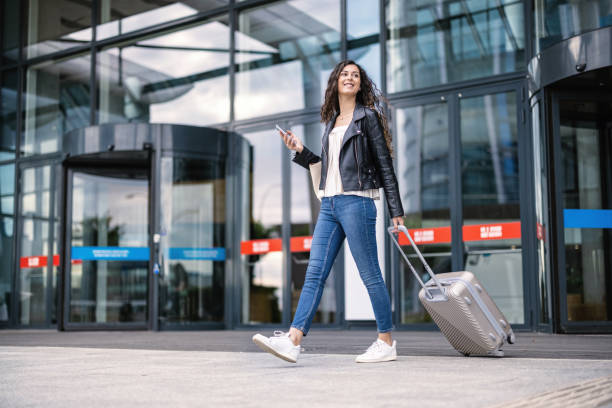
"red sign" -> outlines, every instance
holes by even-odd
[[[264,254],[270,252],[276,252],[282,250],[282,240],[279,238],[275,239],[266,239],[246,241],[241,242],[241,254],[246,255]]]
[[[282,239],[263,239],[261,240],[241,241],[241,254],[245,255],[264,254],[270,252],[277,252],[282,251]],[[312,241],[312,236],[303,236],[299,237],[292,237],[290,241],[290,248],[291,252],[309,252]]]
[[[447,243],[451,243],[451,226],[446,227],[440,227],[420,229],[409,229],[408,231],[417,245]],[[408,238],[404,234],[400,233],[399,236],[399,241],[400,245],[410,245]]]
[[[20,267],[23,268],[39,268],[47,266],[47,256],[29,256],[25,257],[21,257],[20,260]]]
[[[501,240],[506,239],[521,239],[521,222],[511,222],[509,223],[488,224],[470,225],[463,225],[463,241]]]
[[[48,263],[48,256],[29,256],[25,257],[20,257],[20,268],[37,268],[46,267]],[[60,256],[56,253],[52,258],[52,264],[56,267],[60,265]],[[82,264],[82,260],[78,259],[72,259],[71,262],[73,264]]]
[[[463,227],[463,241],[501,240],[499,239],[513,239],[521,237],[520,226],[520,222],[513,222],[509,223],[469,225]],[[439,227],[415,229],[409,229],[408,231],[417,245],[440,244],[451,243],[451,226]],[[241,246],[241,254],[245,255],[258,254],[264,254],[269,252],[282,251],[282,239],[265,239],[263,240],[242,241]],[[312,236],[303,236],[301,237],[292,237],[290,242],[291,248],[291,252],[309,252],[312,244]],[[403,246],[410,244],[407,237],[403,234],[399,234],[399,243]]]
[[[302,237],[292,237],[290,242],[291,244],[291,252],[309,252],[311,247],[312,241],[312,236],[304,236]]]

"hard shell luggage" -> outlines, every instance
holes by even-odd
[[[503,356],[502,346],[506,342],[512,344],[516,340],[511,327],[506,318],[473,274],[467,271],[434,274],[407,230],[404,226],[398,226],[399,231],[406,235],[431,278],[427,283],[423,282],[400,246],[398,240],[394,234],[394,227],[390,227],[388,231],[395,245],[399,250],[415,277],[422,287],[419,293],[419,298],[424,307],[454,348],[465,356]]]

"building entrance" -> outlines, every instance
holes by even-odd
[[[144,166],[146,162],[141,166],[126,166],[116,163],[112,166],[89,165],[70,168],[67,173],[65,267],[64,299],[65,315],[65,327],[89,325],[125,325],[146,328],[149,317],[148,306],[150,249],[149,244],[150,231],[149,168]]]
[[[558,229],[559,289],[559,302],[562,330],[569,331],[612,330],[612,217],[612,122],[612,99],[603,96],[599,98],[595,95],[574,94],[557,94],[553,104],[555,128],[555,159],[557,183],[556,195],[557,221],[563,227]]]
[[[514,327],[528,326],[532,324],[529,308],[529,292],[525,289],[530,280],[529,253],[526,238],[529,225],[525,217],[521,217],[528,207],[524,206],[527,190],[521,187],[521,177],[527,170],[524,148],[528,141],[522,122],[519,101],[523,92],[519,83],[509,83],[502,86],[466,88],[459,91],[428,95],[421,98],[412,98],[396,104],[395,119],[395,134],[398,154],[396,161],[399,187],[405,212],[405,222],[435,273],[442,273],[451,270],[469,270],[476,274]],[[396,307],[400,312],[400,325],[429,324],[430,318],[418,300],[419,285],[406,265],[400,261],[399,289],[394,295],[399,301]],[[417,270],[425,273],[406,239],[400,237],[400,244],[405,246],[407,256],[414,258]]]
[[[232,327],[237,309],[233,307],[235,284],[234,270],[239,270],[241,259],[239,234],[235,230],[245,222],[243,200],[247,200],[249,158],[247,141],[238,135],[213,129],[175,125],[121,124],[96,126],[67,132],[64,139],[64,157],[61,168],[61,188],[57,237],[61,237],[58,254],[52,258],[59,270],[59,328],[64,330],[193,329]],[[33,264],[41,261],[36,257],[24,272],[24,277],[31,276],[32,287],[43,279]]]

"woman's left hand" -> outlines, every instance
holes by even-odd
[[[402,225],[403,227],[404,223],[403,217],[399,216],[397,217],[392,218],[393,225],[395,229],[394,228],[393,232],[399,232],[398,226],[401,225]]]

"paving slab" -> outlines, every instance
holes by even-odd
[[[260,351],[250,340],[256,330],[271,336],[271,329],[222,331],[115,331],[59,332],[55,330],[0,330],[0,407],[69,407],[210,406],[214,405],[250,407],[287,405],[296,406],[418,406],[489,407],[572,406],[571,401],[578,402],[580,407],[612,406],[612,335],[556,335],[536,333],[517,333],[517,344],[505,346],[506,358],[466,358],[459,355],[438,331],[397,331],[392,334],[398,343],[399,361],[381,364],[361,365],[353,362],[354,356],[360,353],[374,340],[374,330],[312,330],[303,343],[305,349],[297,365],[288,363]]]
[[[379,364],[355,364],[353,355],[308,353],[302,355],[297,364],[286,363],[266,353],[237,352],[182,351],[70,347],[0,346],[0,406],[5,407],[163,407],[239,406],[243,407],[306,406],[396,407],[415,406],[440,407],[490,407],[519,400],[586,381],[612,376],[612,363],[608,360],[509,358],[475,358],[432,356],[400,356],[398,361]]]

